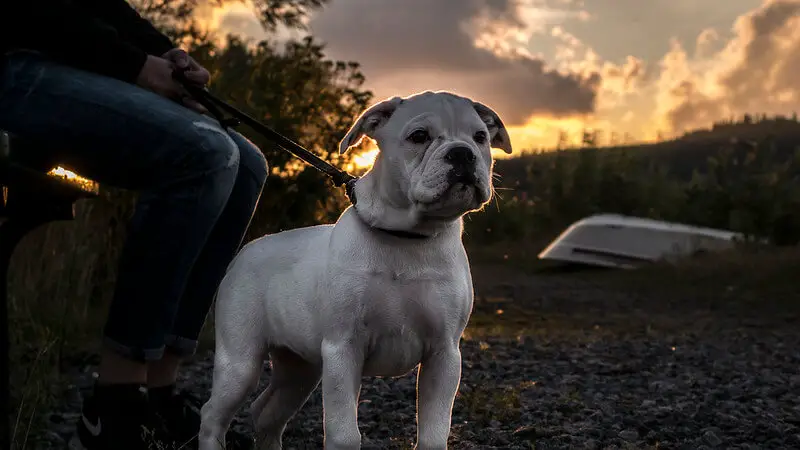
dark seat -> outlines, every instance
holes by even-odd
[[[10,258],[16,245],[27,233],[40,225],[57,220],[72,220],[75,216],[75,202],[80,199],[96,197],[99,193],[99,184],[58,167],[57,161],[52,158],[53,152],[48,152],[34,141],[23,139],[0,130],[0,184],[2,191],[0,202],[0,281],[0,325],[3,329],[0,333],[0,411],[0,448],[10,448],[11,432],[9,427],[10,399],[9,368],[9,332],[7,290],[7,277]]]

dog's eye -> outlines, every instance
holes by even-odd
[[[408,139],[415,144],[422,144],[428,141],[430,137],[429,133],[425,130],[420,129],[415,131],[409,135]]]
[[[487,133],[484,131],[477,131],[473,136],[474,141],[479,144],[483,144],[486,142],[487,138]]]

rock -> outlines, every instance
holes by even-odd
[[[514,438],[523,439],[532,439],[538,436],[538,430],[536,426],[532,425],[527,425],[518,428],[513,432]]]
[[[703,434],[703,438],[706,443],[711,446],[714,447],[718,446],[722,444],[722,440],[720,439],[715,431],[708,429]]]
[[[639,439],[639,433],[635,430],[630,429],[626,429],[620,432],[619,432],[618,436],[622,439],[629,442],[633,442]]]

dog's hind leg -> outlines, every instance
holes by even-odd
[[[215,361],[212,390],[210,398],[203,406],[201,410],[202,421],[199,436],[200,450],[219,450],[224,448],[225,435],[236,413],[240,409],[246,398],[256,388],[262,365],[261,360],[252,359],[232,361],[217,353]]]
[[[272,372],[269,386],[260,394],[251,407],[251,411],[256,431],[256,448],[260,450],[281,450],[282,446],[281,439],[286,425],[289,421],[304,404],[319,383],[321,376],[321,367],[308,362],[289,350],[281,349],[271,351]]]
[[[222,284],[218,294],[215,316],[216,320],[216,340],[213,378],[210,398],[201,408],[201,424],[199,436],[199,450],[222,450],[225,444],[225,435],[236,413],[241,407],[249,394],[253,392],[257,386],[266,354],[266,342],[263,337],[260,323],[253,320],[247,309],[241,306],[248,298],[241,298],[238,293],[244,291],[231,288],[233,286],[241,288],[246,284],[234,278],[227,278]]]
[[[217,348],[215,359],[211,396],[201,409],[202,420],[199,436],[199,450],[220,450],[224,448],[225,435],[237,411],[241,408],[247,397],[257,387],[259,376],[263,367],[263,358],[252,355],[247,358],[237,354],[234,358]]]

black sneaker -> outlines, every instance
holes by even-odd
[[[137,385],[119,385],[107,386],[95,385],[92,395],[84,400],[81,417],[78,421],[75,434],[69,442],[69,450],[146,450],[152,448],[165,448],[158,443],[162,438],[149,406],[146,387]]]
[[[170,448],[185,450],[192,450],[198,448],[197,436],[200,428],[202,401],[188,393],[179,391],[173,386],[154,388],[149,389],[151,407],[160,421],[168,436]],[[252,440],[239,433],[229,430],[226,436],[226,450],[249,450],[252,446]]]
[[[202,405],[198,400],[184,392],[180,392],[173,386],[151,388],[149,397],[151,407],[165,429],[171,444],[176,448],[183,449],[192,449],[197,448],[197,436],[201,422],[200,409]]]

